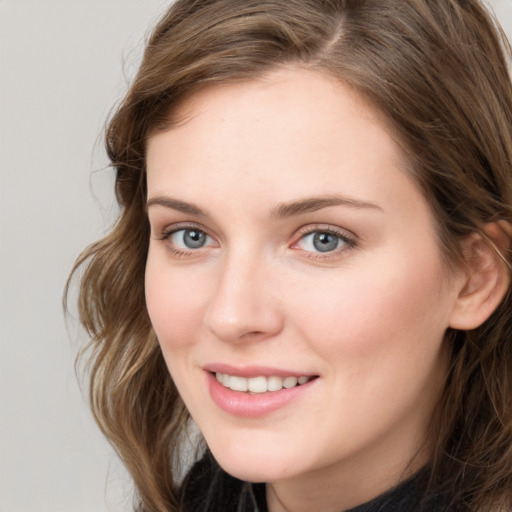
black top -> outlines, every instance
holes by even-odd
[[[251,484],[237,479],[229,475],[220,468],[211,454],[207,452],[203,458],[194,465],[183,482],[182,489],[182,512],[267,512],[265,484]],[[425,493],[426,471],[421,471],[414,476],[369,502],[359,505],[345,512],[451,512],[455,509],[446,504],[449,502],[433,492]]]

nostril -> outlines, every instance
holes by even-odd
[[[241,336],[241,339],[245,338],[246,339],[252,338],[264,335],[264,332],[262,331],[252,331],[246,333]]]

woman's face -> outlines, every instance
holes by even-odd
[[[407,163],[384,118],[348,86],[315,72],[287,68],[251,83],[215,85],[190,98],[180,109],[186,121],[149,139],[147,156],[148,202],[151,236],[146,272],[147,307],[167,365],[184,401],[219,463],[234,476],[254,481],[307,483],[316,477],[353,480],[357,487],[363,479],[395,479],[412,457],[422,448],[428,420],[445,378],[447,355],[442,342],[458,292],[455,278],[446,278],[429,205],[406,171]]]

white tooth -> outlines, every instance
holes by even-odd
[[[257,377],[251,378],[248,379],[248,389],[250,392],[257,393],[263,393],[267,391],[267,381],[266,377],[262,376],[261,377]]]
[[[218,372],[216,372],[215,376],[218,382],[222,383],[222,374]]]
[[[229,387],[230,383],[230,378],[231,378],[229,374],[221,374],[222,376],[222,383],[225,387]]]
[[[309,377],[303,376],[302,376],[298,378],[298,383],[301,385],[306,383],[307,381],[308,383]]]
[[[240,377],[236,376],[231,376],[229,386],[231,390],[238,391],[246,392],[248,389],[248,385],[247,378]]]
[[[297,385],[297,381],[298,381],[297,377],[291,376],[287,377],[283,380],[283,387],[288,389],[293,387]]]
[[[272,376],[268,378],[268,384],[267,382],[268,390],[269,391],[277,391],[282,389],[283,385],[283,379],[280,377],[276,376]]]

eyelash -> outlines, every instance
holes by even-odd
[[[354,249],[357,245],[355,237],[349,235],[345,232],[328,225],[317,225],[313,226],[309,225],[299,229],[296,241],[292,244],[292,248],[302,241],[306,239],[306,237],[316,233],[321,234],[326,234],[331,235],[339,239],[344,245],[331,251],[324,252],[304,251],[305,257],[313,260],[322,261],[338,257],[345,252]]]
[[[344,244],[340,249],[339,247],[331,251],[321,252],[309,251],[303,250],[305,257],[314,260],[325,260],[338,257],[344,252],[354,249],[357,245],[355,238],[349,235],[345,232],[326,225],[317,225],[313,226],[309,225],[299,229],[295,240],[290,248],[293,248],[307,237],[316,233],[332,235],[340,240]],[[176,233],[182,231],[197,231],[203,234],[209,238],[212,238],[205,229],[198,225],[192,224],[176,224],[163,230],[157,239],[162,242],[168,242],[171,237]],[[176,248],[170,244],[166,244],[168,249],[173,256],[178,257],[188,257],[199,251],[202,247],[188,251]]]
[[[158,238],[159,241],[164,242],[168,242],[172,235],[178,232],[183,231],[197,231],[202,233],[208,237],[211,238],[205,230],[201,226],[193,224],[175,224],[168,228],[164,229]],[[175,247],[170,244],[166,244],[167,248],[173,256],[178,257],[184,257],[191,256],[200,249],[188,251],[181,249]]]

